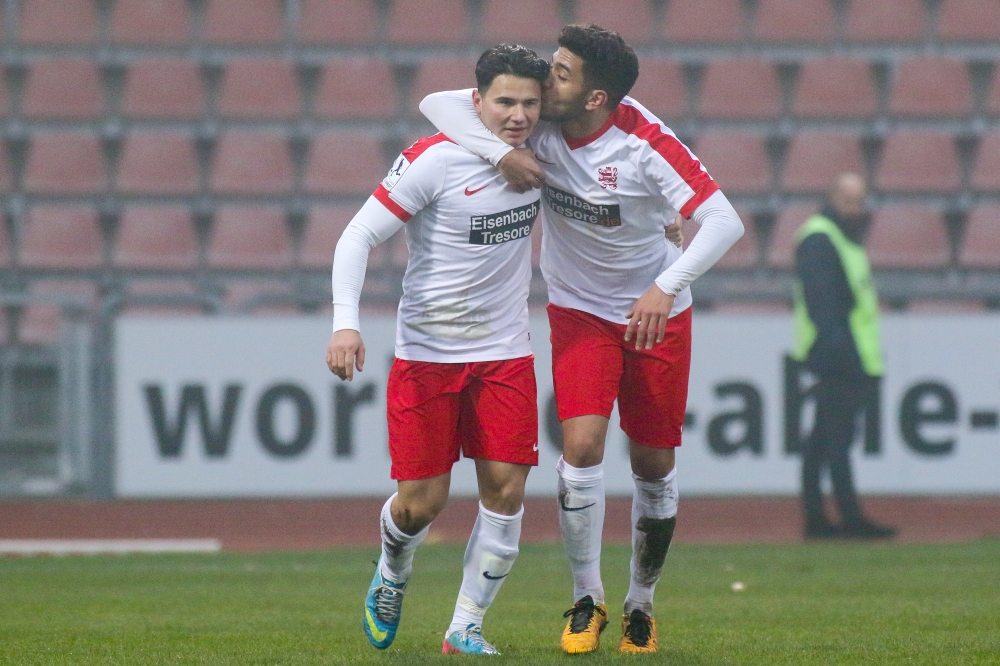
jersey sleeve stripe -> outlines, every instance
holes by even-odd
[[[685,219],[689,219],[696,209],[715,192],[721,189],[714,180],[708,180],[703,187],[694,194],[681,209],[679,212]]]
[[[442,133],[437,134],[429,137],[421,138],[408,148],[402,151],[403,156],[412,164],[421,154],[434,145],[444,142],[452,142],[449,138]]]
[[[387,208],[392,213],[404,223],[409,221],[413,216],[392,199],[388,191],[381,183],[373,192],[373,196]]]

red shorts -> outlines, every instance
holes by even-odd
[[[387,390],[387,412],[390,456],[392,461],[391,477],[396,480],[416,480],[448,473],[461,456],[521,464],[538,465],[538,429],[537,396],[533,356],[507,360],[463,363],[441,363],[395,360],[390,371]]]
[[[609,418],[617,397],[622,429],[635,442],[649,447],[666,448],[679,446],[686,408],[691,352],[691,308],[668,320],[664,341],[649,350],[636,350],[634,338],[629,344],[624,341],[625,325],[614,323],[581,311],[549,304],[547,309],[550,323],[554,385],[559,421],[579,416],[595,414]]]

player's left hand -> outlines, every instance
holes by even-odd
[[[329,341],[326,359],[329,369],[342,380],[352,381],[355,366],[359,372],[363,371],[365,356],[365,347],[359,332],[351,329],[343,329],[335,332]]]
[[[679,248],[683,248],[684,238],[682,227],[683,218],[678,214],[672,224],[665,227],[664,230],[667,240]]]
[[[629,320],[625,333],[624,340],[628,342],[635,336],[635,350],[643,349],[650,350],[654,345],[663,342],[667,322],[676,297],[665,293],[654,283],[636,302],[626,316]]]

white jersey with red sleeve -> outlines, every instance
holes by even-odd
[[[373,196],[404,222],[409,256],[397,318],[396,357],[407,360],[446,363],[503,360],[530,355],[527,300],[531,275],[529,234],[541,208],[538,191],[517,194],[490,163],[439,134],[417,141],[400,155]]]

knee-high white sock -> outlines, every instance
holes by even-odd
[[[399,583],[407,581],[412,570],[412,564],[415,551],[428,535],[429,525],[414,535],[409,535],[401,531],[393,520],[390,508],[396,493],[387,500],[382,509],[380,517],[380,528],[382,540],[381,572],[383,577],[393,582]]]
[[[574,602],[589,594],[596,603],[606,603],[600,569],[601,544],[605,512],[605,492],[603,480],[603,463],[587,468],[574,468],[561,457],[557,463],[558,481],[559,521],[565,548],[570,562],[574,583]]]
[[[515,515],[509,516],[489,511],[480,502],[478,516],[465,552],[463,568],[463,578],[452,621],[445,635],[464,629],[470,624],[482,626],[483,618],[487,610],[493,602],[503,582],[511,570],[518,553],[523,507]]]
[[[625,614],[637,609],[651,615],[654,591],[664,563],[674,530],[678,508],[678,496],[675,467],[664,479],[645,480],[633,475],[635,485],[632,512],[632,538],[633,550],[630,565],[630,586],[625,602]]]

